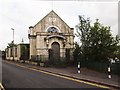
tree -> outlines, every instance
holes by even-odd
[[[79,16],[79,19],[80,23],[76,26],[77,30],[76,36],[79,37],[82,43],[81,48],[82,54],[82,58],[83,60],[94,61],[100,61],[104,62],[108,61],[108,58],[113,55],[116,50],[117,52],[117,44],[119,43],[119,39],[118,36],[114,37],[112,35],[110,31],[110,27],[106,26],[104,26],[98,22],[98,19],[96,19],[96,21],[92,27],[90,24],[90,20],[88,19],[84,19],[83,17]]]
[[[92,27],[91,26],[90,32],[88,36],[88,42],[90,49],[91,52],[90,53],[92,57],[91,59],[95,61],[97,60],[99,61],[103,61],[107,60],[110,56],[114,54],[115,51],[117,51],[117,44],[119,43],[118,36],[117,36],[114,38],[111,33],[110,31],[110,27],[104,26],[102,25],[98,22],[98,18]]]
[[[82,51],[81,53],[81,47],[77,44],[79,43],[75,42],[75,48],[73,54],[74,60],[74,64],[77,64],[81,59],[81,55]]]
[[[10,57],[13,57],[13,62],[14,60],[14,47],[15,45],[13,40],[10,44],[9,42],[7,47],[10,47]]]
[[[21,45],[21,59],[24,60],[28,59],[28,56],[29,52],[28,54],[29,50],[26,45],[22,44]]]
[[[117,46],[117,51],[115,52],[114,53],[113,57],[116,58],[117,57],[120,61],[120,45]]]
[[[86,49],[88,49],[87,46],[87,42],[86,42],[88,38],[87,37],[90,30],[90,22],[89,18],[85,19],[81,16],[79,16],[79,22],[81,22],[77,25],[76,26],[77,31],[75,35],[78,37],[79,37],[80,40],[82,44],[80,48],[81,48],[81,58],[83,62],[86,58],[87,60],[87,56]]]

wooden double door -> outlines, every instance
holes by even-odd
[[[57,64],[60,60],[60,46],[58,42],[53,42],[51,46],[51,49],[49,49],[49,62],[52,64]]]
[[[51,49],[49,49],[49,60],[50,64],[56,65],[57,64],[60,62],[60,47],[59,43],[55,42],[53,44],[52,42]],[[67,64],[70,60],[70,49],[66,49],[65,52],[65,58]]]

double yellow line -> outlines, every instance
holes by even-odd
[[[31,70],[43,73],[55,76],[69,80],[71,80],[77,82],[86,84],[94,86],[101,88],[104,88],[109,89],[111,88],[107,86],[94,83],[93,83],[86,81],[81,80],[72,78],[65,76],[60,75],[48,72],[41,70],[35,69],[31,67],[27,67],[22,65],[16,64],[14,64],[9,62],[9,63],[17,66]],[[7,63],[8,63],[8,62],[7,62]]]

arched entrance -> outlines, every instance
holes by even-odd
[[[59,43],[55,42],[53,42],[51,46],[51,49],[49,51],[49,59],[51,64],[57,64],[59,62],[60,58],[60,47]]]

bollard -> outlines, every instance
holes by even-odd
[[[111,77],[111,72],[110,74],[111,71],[109,66],[108,68],[108,76],[109,80]]]
[[[78,62],[78,73],[80,73],[80,62]]]

